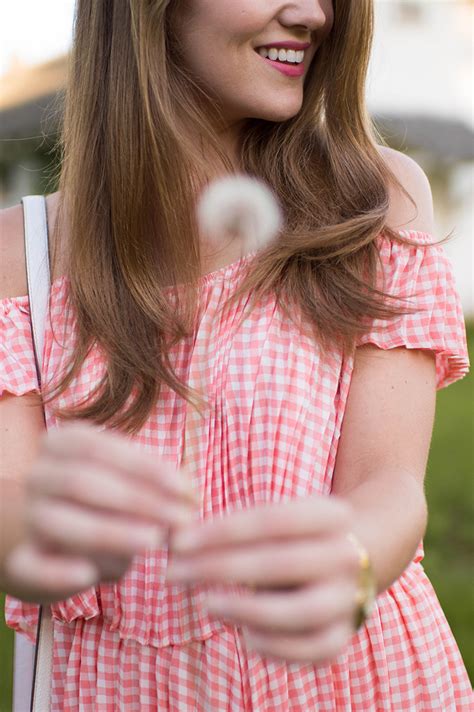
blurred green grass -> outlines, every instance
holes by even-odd
[[[470,374],[462,380],[438,392],[436,418],[426,477],[426,493],[429,510],[429,521],[425,539],[425,558],[423,564],[426,572],[432,582],[455,637],[472,681],[474,676],[474,644],[472,632],[474,591],[474,578],[472,574],[472,556],[474,540],[474,533],[472,525],[474,508],[474,489],[472,483],[472,475],[474,470],[473,431],[473,395],[474,374]],[[4,594],[0,595],[0,712],[11,712],[11,700],[13,632],[4,625]],[[474,322],[466,324],[471,362],[474,354]]]
[[[435,425],[428,463],[425,488],[429,511],[429,525],[424,539],[425,549],[424,568],[434,587],[455,637],[472,681],[474,680],[474,640],[473,636],[474,590],[473,560],[474,544],[474,529],[472,525],[474,510],[474,488],[473,483],[474,461],[474,376],[472,371],[464,379],[438,392]],[[474,369],[474,320],[467,324],[468,347],[471,363]]]

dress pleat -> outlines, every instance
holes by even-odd
[[[120,581],[100,584],[52,605],[54,636],[52,712],[309,712],[420,712],[424,710],[463,712],[474,709],[472,690],[458,647],[424,568],[422,541],[413,560],[396,582],[379,596],[371,616],[332,665],[296,664],[268,658],[248,648],[242,628],[209,616],[204,604],[206,593],[219,586],[167,584],[167,546],[138,554]],[[204,390],[210,406],[203,419],[166,385],[142,430],[130,440],[132,445],[179,466],[184,453],[201,500],[199,520],[206,520],[251,506],[331,493],[338,444],[351,381],[354,360],[335,351],[322,353],[310,335],[282,313],[272,296],[263,297],[249,310],[246,296],[225,312],[220,310],[257,254],[252,253],[201,278],[199,323],[195,334],[175,345],[169,357],[176,373]],[[402,231],[414,244],[399,243],[382,234],[377,239],[381,259],[378,276],[389,293],[409,299],[415,313],[372,323],[359,344],[370,343],[382,348],[430,349],[435,354],[437,388],[443,388],[466,375],[469,368],[464,320],[450,260],[427,232]],[[29,319],[27,295],[0,301],[0,389],[18,395],[38,391]],[[42,373],[45,382],[56,379],[66,362],[74,343],[75,326],[71,310],[67,308],[68,280],[62,276],[52,284],[50,314],[47,322]],[[105,364],[99,349],[92,349],[75,379],[57,405],[72,406],[91,391],[104,373]],[[38,606],[6,596],[6,624],[34,641]],[[61,427],[47,403],[46,422],[48,429]],[[222,590],[240,590],[229,585]]]

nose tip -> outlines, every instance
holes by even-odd
[[[319,0],[316,2],[313,0],[302,0],[298,3],[289,3],[285,3],[285,7],[281,11],[278,18],[281,25],[296,32],[300,32],[306,36],[319,32],[327,26],[333,25],[334,13],[331,0]]]

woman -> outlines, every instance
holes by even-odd
[[[5,211],[3,237],[8,266],[2,287],[6,351],[2,361],[2,412],[10,426],[3,434],[5,486],[9,504],[1,567],[8,625],[34,639],[38,602],[52,603],[54,622],[53,709],[111,710],[463,710],[471,705],[470,687],[460,654],[420,560],[427,515],[423,484],[435,407],[435,390],[463,377],[468,369],[464,324],[449,262],[434,238],[432,199],[427,177],[414,161],[378,144],[363,98],[372,33],[371,0],[228,1],[212,0],[79,0],[62,139],[63,160],[58,194],[47,197],[53,256],[53,284],[43,363],[46,437],[32,354],[19,206]],[[196,198],[212,179],[236,171],[257,176],[272,187],[283,209],[285,224],[277,240],[256,253],[246,253],[238,237],[215,252],[195,221]],[[370,561],[378,599],[367,619],[356,600],[363,561]],[[296,43],[295,54],[281,52],[281,43]]]

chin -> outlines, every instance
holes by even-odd
[[[301,104],[297,109],[285,111],[277,110],[262,112],[258,114],[256,118],[260,118],[268,121],[275,122],[284,122],[289,120],[296,116],[301,108]]]
[[[289,101],[286,105],[282,105],[281,102],[277,105],[275,103],[259,107],[253,109],[251,117],[276,122],[284,122],[296,116],[302,107],[302,100],[298,100],[296,101]]]

